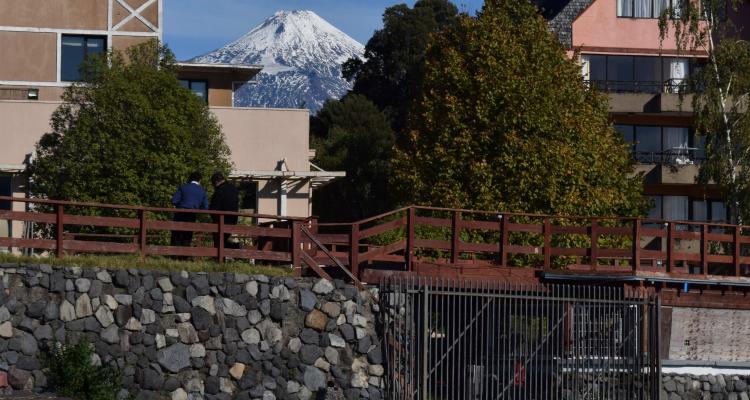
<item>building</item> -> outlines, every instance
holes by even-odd
[[[59,104],[64,88],[79,79],[78,67],[87,55],[103,52],[108,49],[123,50],[132,45],[156,38],[161,39],[163,26],[163,0],[3,0],[0,4],[0,94],[0,135],[3,144],[0,148],[0,195],[25,196],[25,178],[20,174],[39,137],[49,130],[50,116]],[[254,65],[226,65],[181,63],[180,82],[205,100],[222,125],[235,167],[233,176],[241,181],[245,195],[244,208],[258,213],[297,216],[309,216],[312,188],[342,175],[312,169],[309,161],[313,153],[309,148],[309,114],[307,110],[279,109],[251,109],[234,107],[234,91],[252,79],[263,67]],[[19,234],[21,226],[14,226],[13,235]],[[7,227],[2,227],[0,234],[8,234]]]
[[[704,139],[695,135],[692,125],[692,110],[690,94],[685,92],[685,80],[693,70],[705,63],[706,53],[677,50],[672,36],[660,42],[658,18],[662,11],[677,0],[537,0],[538,4],[552,29],[572,56],[578,51],[584,80],[609,95],[612,123],[632,146],[632,155],[637,164],[636,171],[644,173],[644,193],[652,199],[654,206],[648,216],[659,219],[725,222],[728,218],[726,207],[719,190],[713,185],[706,186],[695,183],[700,164],[705,158]],[[741,25],[747,25],[750,14],[750,7],[745,3],[734,18]],[[680,91],[684,96],[681,102]]]

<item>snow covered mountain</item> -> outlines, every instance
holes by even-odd
[[[290,108],[306,107],[315,113],[327,99],[341,97],[352,86],[341,76],[341,64],[352,57],[363,57],[364,46],[311,11],[297,10],[293,11],[279,11],[246,34],[230,44],[206,54],[193,58],[189,62],[261,64],[265,67],[255,79],[255,83],[246,84],[236,92],[236,106]]]

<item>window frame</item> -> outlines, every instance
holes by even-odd
[[[64,54],[63,49],[65,48],[64,43],[66,37],[79,38],[83,38],[83,63],[89,56],[89,52],[88,43],[89,39],[101,39],[103,44],[102,48],[102,52],[96,54],[105,54],[108,50],[108,43],[106,35],[97,35],[77,34],[65,33],[60,35],[59,56],[60,58],[58,67],[60,82],[80,82],[82,81],[80,69],[81,63],[77,67],[78,79],[72,80],[66,79],[63,69],[64,63]]]
[[[188,90],[193,94],[205,101],[208,106],[209,102],[209,91],[210,87],[209,84],[209,80],[203,79],[177,78],[182,86],[182,82],[187,82],[188,86],[187,87],[183,86],[182,87]],[[201,83],[205,85],[205,96],[197,96],[193,90],[191,86],[195,83]]]

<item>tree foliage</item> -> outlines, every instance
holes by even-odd
[[[327,170],[346,171],[346,177],[336,181],[316,191],[314,198],[313,213],[327,220],[350,221],[363,218],[389,210],[392,206],[387,187],[387,178],[390,173],[390,160],[394,139],[394,135],[386,118],[372,103],[363,96],[351,93],[340,100],[333,100],[326,103],[313,120],[312,126],[317,165]]]
[[[546,22],[529,1],[492,0],[487,2],[476,18],[461,16],[454,27],[436,36],[427,51],[422,96],[409,121],[410,129],[406,143],[397,147],[394,157],[394,185],[402,201],[435,206],[584,215],[634,215],[645,211],[640,177],[627,177],[633,170],[626,145],[608,121],[608,105],[605,97],[585,87],[581,79],[579,66],[566,56],[561,45],[548,30]]]
[[[82,68],[84,81],[65,88],[63,102],[53,114],[51,122],[52,131],[44,135],[36,145],[36,153],[28,168],[31,184],[30,191],[35,195],[55,199],[168,207],[172,191],[194,170],[208,172],[229,169],[229,150],[217,121],[204,102],[178,83],[174,55],[155,40],[129,48],[125,54],[116,51],[88,60]]]
[[[413,100],[418,98],[423,70],[423,58],[432,33],[440,31],[452,25],[457,20],[458,10],[449,0],[418,0],[411,9],[405,4],[395,5],[386,9],[383,15],[383,28],[375,32],[366,44],[364,61],[357,58],[351,59],[343,65],[344,78],[354,82],[353,92],[365,96],[375,104],[380,110],[384,111],[392,123],[392,127],[398,132],[405,126],[407,113]]]
[[[739,2],[734,0],[702,0],[698,2],[686,2],[680,10],[672,8],[665,11],[660,18],[660,37],[662,42],[671,36],[680,51],[703,52],[706,56],[706,65],[693,74],[686,82],[687,92],[693,93],[692,104],[696,133],[705,136],[707,160],[701,165],[698,181],[703,184],[716,183],[725,193],[730,215],[739,224],[750,219],[750,169],[745,166],[750,165],[750,120],[747,115],[748,99],[750,95],[750,44],[741,38],[733,23],[733,16],[739,16],[738,10]],[[680,96],[685,101],[684,90]]]

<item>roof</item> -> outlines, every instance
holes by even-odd
[[[534,2],[539,8],[542,15],[547,19],[550,30],[557,34],[558,38],[565,48],[571,49],[572,45],[572,24],[595,0],[534,0]]]
[[[262,70],[263,66],[252,64],[236,64],[214,63],[179,62],[177,65],[180,71],[185,72],[212,73],[222,73],[233,74],[243,80],[248,81]]]

